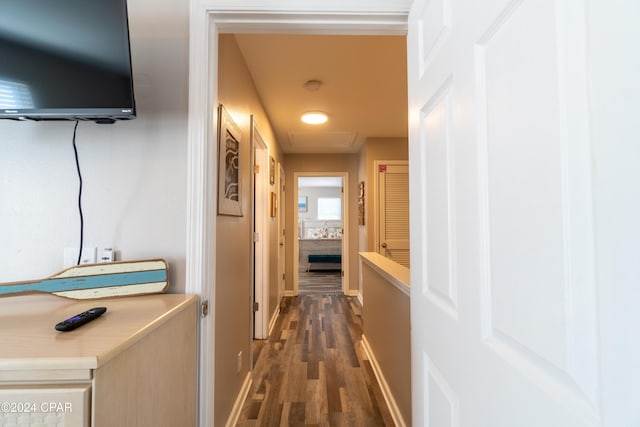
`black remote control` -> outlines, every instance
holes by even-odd
[[[64,332],[73,330],[82,325],[102,315],[107,311],[106,307],[96,307],[76,315],[57,324],[56,323],[55,329]]]

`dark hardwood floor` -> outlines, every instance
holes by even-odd
[[[281,314],[269,339],[261,342],[254,353],[253,383],[239,419],[238,426],[392,426],[393,422],[370,364],[361,345],[362,327],[361,306],[356,298],[342,295],[326,295],[310,294],[296,297],[288,297],[283,300]]]
[[[340,270],[317,270],[319,271],[303,272],[299,272],[298,281],[298,291],[299,295],[316,294],[342,294],[342,275]]]

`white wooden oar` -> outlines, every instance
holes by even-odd
[[[48,293],[63,297],[75,299],[91,299],[121,296],[129,296],[164,292],[168,287],[168,266],[166,261],[161,259],[153,259],[149,260],[125,261],[107,263],[78,265],[64,270],[48,278],[40,280],[0,284],[0,297],[10,296],[29,293]]]

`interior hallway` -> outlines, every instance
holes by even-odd
[[[301,426],[305,425],[328,426],[394,426],[393,422],[369,362],[366,358],[361,344],[362,328],[361,306],[356,298],[339,295],[308,294],[284,299],[280,316],[271,335],[254,353],[255,366],[253,376],[253,383],[239,419],[238,426]]]

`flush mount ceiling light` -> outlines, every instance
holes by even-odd
[[[305,123],[314,125],[321,124],[325,123],[328,119],[327,114],[317,111],[307,112],[302,115],[301,120]]]
[[[319,90],[323,83],[322,81],[316,79],[312,79],[307,81],[303,84],[304,88],[311,92],[314,92]]]
[[[312,125],[318,125],[327,122],[328,118],[327,114],[319,111],[310,111],[303,114],[301,118],[302,122]],[[312,79],[306,81],[303,85],[304,88],[310,92],[315,92],[319,90],[323,83],[323,82],[317,79]]]

